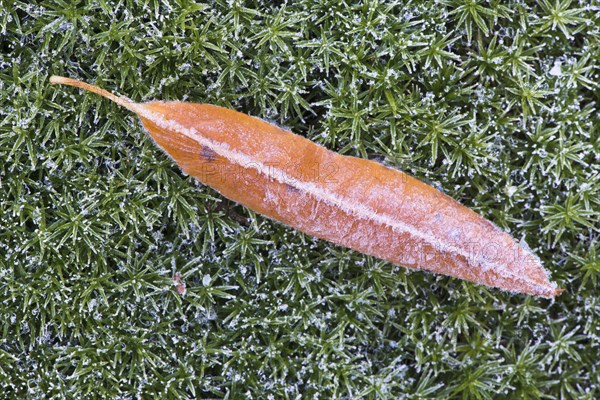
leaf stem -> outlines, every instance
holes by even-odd
[[[79,88],[98,94],[133,112],[137,113],[139,109],[138,104],[134,102],[130,99],[124,96],[116,95],[110,92],[96,86],[83,82],[79,80],[65,77],[57,76],[50,76],[50,84],[58,84],[67,85]]]

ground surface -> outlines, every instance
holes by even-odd
[[[137,0],[28,2],[0,0],[0,391],[5,398],[301,398],[569,398],[600,398],[600,164],[600,3],[596,1],[418,1],[381,4],[373,0],[354,6],[334,0],[262,3]],[[184,100],[217,104],[275,121],[334,150],[351,155],[381,159],[436,186],[527,242],[566,292],[555,301],[507,293],[440,276],[410,271],[299,234],[231,203],[187,177],[148,139],[134,115],[92,94],[47,84],[51,73],[77,77],[139,100]],[[172,281],[178,271],[188,285],[185,297],[178,294]]]

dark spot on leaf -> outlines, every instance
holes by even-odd
[[[202,146],[201,153],[202,154],[200,154],[202,158],[209,162],[212,162],[216,160],[217,155],[215,151],[206,146]]]
[[[296,187],[286,183],[285,185],[288,192],[295,193],[297,193],[296,194],[300,192],[300,191],[301,190]]]

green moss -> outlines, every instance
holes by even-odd
[[[120,0],[90,1],[3,2],[0,9],[0,388],[5,398],[322,398],[525,398],[599,398],[600,303],[599,299],[600,153],[600,17],[598,1],[417,1],[404,3],[317,1],[281,2]],[[525,238],[566,293],[553,301],[506,293],[445,277],[410,271],[294,232],[232,203],[183,174],[147,137],[134,115],[94,95],[48,85],[52,73],[80,78],[137,99],[183,100],[223,105],[277,122],[338,152],[365,157],[385,157],[385,162],[428,181],[506,229],[517,239]],[[188,290],[183,298],[172,283],[175,272],[181,273]]]

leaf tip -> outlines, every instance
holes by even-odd
[[[64,84],[66,78],[59,76],[53,75],[49,78],[49,82],[52,84]]]

